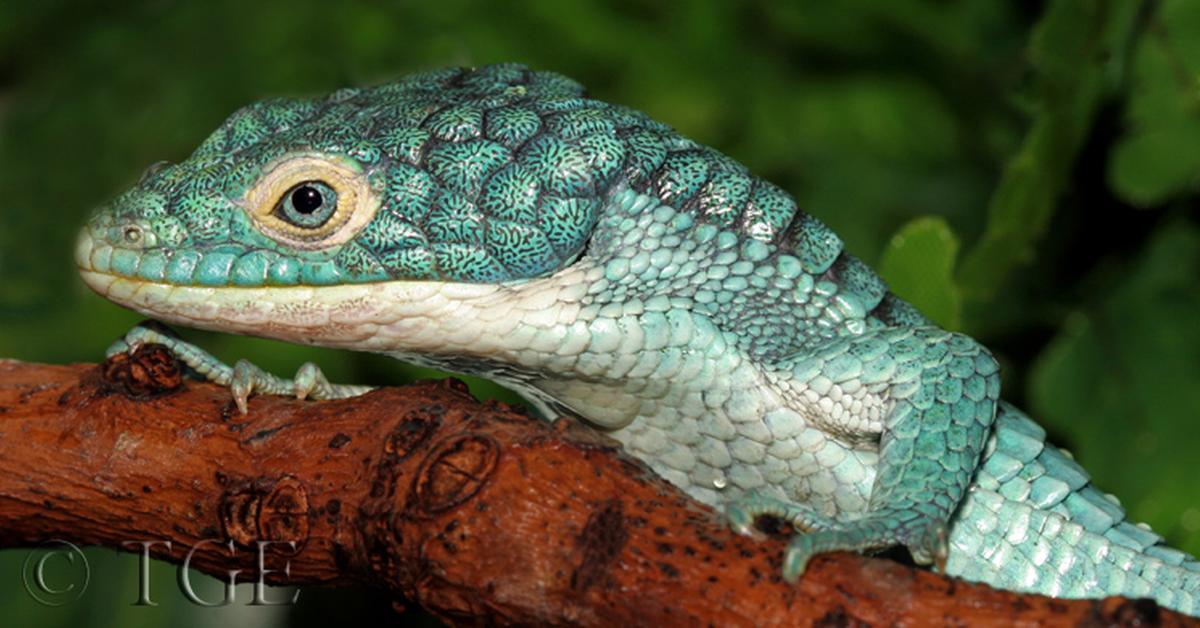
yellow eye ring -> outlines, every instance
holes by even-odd
[[[277,241],[295,248],[309,250],[325,248],[346,242],[371,220],[380,205],[380,199],[370,185],[367,174],[355,163],[345,158],[314,153],[306,153],[286,157],[268,165],[260,178],[246,193],[244,203],[248,216],[259,231]],[[285,220],[277,210],[297,187],[308,182],[318,182],[335,192],[336,207],[330,217],[317,226],[301,226]]]

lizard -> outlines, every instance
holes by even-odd
[[[136,185],[96,211],[81,231],[73,253],[86,285],[118,304],[165,323],[394,356],[404,361],[489,378],[520,393],[547,418],[568,414],[606,432],[657,473],[701,502],[723,509],[735,530],[754,536],[760,516],[776,516],[795,527],[782,564],[784,577],[794,582],[816,553],[903,546],[920,565],[997,587],[1062,597],[1149,596],[1165,607],[1200,615],[1200,563],[1143,525],[1129,523],[1117,499],[1100,491],[1068,453],[1047,442],[1045,429],[1000,397],[999,365],[988,350],[969,336],[941,329],[896,294],[821,221],[798,208],[792,196],[735,161],[630,108],[589,98],[581,84],[559,74],[500,64],[422,72],[372,87],[343,89],[323,97],[267,99],[236,111],[182,162],[151,165]],[[243,414],[254,393],[329,400],[365,393],[368,387],[333,384],[310,362],[287,380],[241,360],[232,367],[155,325],[141,324],[112,345],[110,355],[146,343],[164,344],[196,373],[229,388]]]

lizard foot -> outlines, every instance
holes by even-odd
[[[767,496],[756,490],[752,490],[726,506],[726,516],[734,532],[754,538],[761,538],[761,533],[756,526],[758,518],[764,516],[772,516],[788,522],[797,530],[801,532],[826,528],[836,525],[833,521],[817,513],[809,506]]]
[[[308,362],[300,367],[293,379],[281,378],[265,371],[246,360],[239,360],[232,368],[199,347],[181,340],[168,328],[154,321],[146,321],[133,328],[121,339],[113,343],[106,352],[106,356],[127,352],[140,345],[149,344],[162,344],[182,362],[205,380],[230,387],[235,403],[242,414],[248,413],[248,398],[253,393],[292,395],[299,399],[329,400],[357,396],[373,389],[368,386],[331,384],[316,364]]]
[[[887,514],[873,513],[869,518],[836,524],[830,527],[810,532],[797,534],[791,541],[784,558],[783,575],[786,581],[794,582],[802,575],[812,557],[820,553],[832,551],[859,551],[881,549],[899,545],[907,548],[917,564],[934,564],[939,571],[943,570],[948,550],[947,533],[945,525],[917,512]]]
[[[755,525],[760,516],[775,516],[788,522],[798,531],[791,541],[785,555],[783,574],[786,581],[795,582],[804,572],[810,559],[819,553],[831,551],[863,551],[901,545],[907,547],[917,564],[935,564],[939,570],[943,569],[948,550],[946,529],[944,525],[918,512],[872,513],[866,518],[847,522],[836,521],[817,512],[807,505],[795,503],[766,496],[756,491],[752,491],[726,507],[726,514],[732,528],[738,533],[757,538],[762,536]]]

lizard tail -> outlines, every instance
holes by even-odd
[[[950,552],[946,567],[948,574],[1005,588],[1060,597],[1077,598],[1115,595],[1154,598],[1160,605],[1188,614],[1200,614],[1200,562],[1189,554],[1170,547],[1146,525],[1130,523],[1117,499],[1096,489],[1087,473],[1064,451],[1045,442],[1045,431],[1013,406],[1001,404],[994,433],[985,450],[975,482],[956,515],[950,534]]]

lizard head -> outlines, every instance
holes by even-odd
[[[494,284],[546,275],[566,265],[581,253],[596,219],[599,189],[595,154],[589,158],[579,146],[588,138],[547,131],[546,114],[585,102],[580,85],[556,74],[534,73],[513,64],[469,70],[455,69],[420,74],[374,88],[342,90],[319,99],[274,99],[239,109],[183,162],[150,167],[137,185],[97,212],[79,235],[75,259],[87,282],[102,292],[114,279],[170,286],[236,288],[327,286],[415,280]]]

